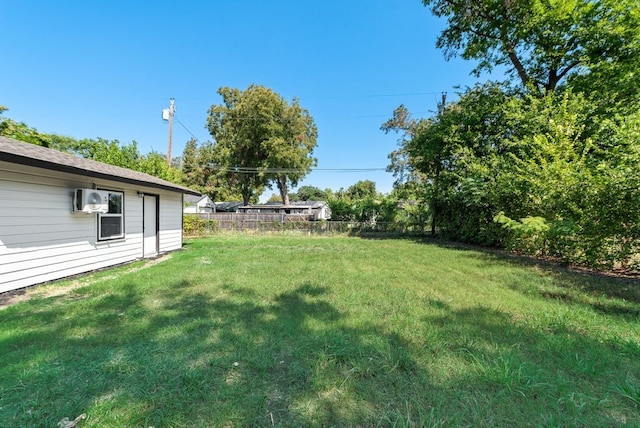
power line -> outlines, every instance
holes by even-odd
[[[174,117],[174,120],[182,126],[194,139],[194,140],[200,144],[202,144],[194,134],[181,122],[178,118]]]
[[[411,93],[404,93],[386,94],[382,94],[360,95],[353,95],[353,97],[373,98],[382,97],[408,96],[415,96],[426,95],[439,94],[436,92],[415,92]]]
[[[428,95],[439,95],[443,91],[417,91],[413,92],[400,92],[359,94],[355,93],[336,93],[316,94],[310,93],[291,97],[299,100],[306,99],[350,99],[363,98],[381,98],[407,96],[408,97]],[[115,100],[128,101],[152,101],[165,100],[165,97],[160,97],[150,96],[146,97],[140,96],[133,97],[129,96],[124,96],[122,97],[116,97]],[[210,101],[214,97],[218,97],[217,92],[210,96],[179,97],[181,101]]]
[[[190,164],[184,166],[195,167],[208,168],[222,172],[226,172],[242,174],[250,174],[267,173],[271,174],[302,173],[314,172],[327,173],[354,173],[367,172],[386,171],[386,168],[375,167],[371,168],[311,168],[310,171],[301,169],[291,168],[268,168],[250,167],[226,166],[213,164],[195,165]]]
[[[391,114],[371,114],[369,115],[359,115],[351,116],[349,117],[356,118],[366,118],[389,117],[393,115]],[[413,115],[424,114],[433,113],[433,111],[417,111],[415,112],[411,112],[409,113]]]

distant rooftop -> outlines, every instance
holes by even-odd
[[[312,208],[317,208],[327,205],[325,201],[310,201],[294,201],[289,203],[289,205],[285,205],[280,202],[276,201],[272,201],[261,204],[250,204],[242,208],[291,208],[299,208],[303,207]]]

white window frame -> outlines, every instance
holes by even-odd
[[[125,200],[124,196],[124,192],[116,191],[104,190],[109,193],[109,212],[105,213],[99,213],[97,226],[98,230],[98,241],[108,241],[112,240],[123,239],[125,235],[124,232],[124,204]],[[102,219],[106,218],[120,218],[120,234],[115,235],[102,236]],[[113,208],[114,208],[111,203],[111,199],[112,195],[116,196],[120,196],[121,200],[120,209],[121,212],[112,212]]]

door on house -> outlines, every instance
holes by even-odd
[[[157,201],[157,197],[144,194],[143,203],[143,231],[144,236],[143,243],[143,257],[152,257],[158,254],[158,230]]]

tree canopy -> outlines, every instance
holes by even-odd
[[[603,58],[614,64],[626,64],[640,53],[640,35],[637,30],[640,16],[637,0],[479,0],[475,1],[459,0],[423,0],[424,5],[429,6],[434,15],[447,18],[447,26],[438,39],[437,46],[443,49],[448,58],[461,53],[462,58],[480,61],[473,72],[489,71],[497,67],[506,67],[514,77],[518,78],[523,86],[534,89],[539,93],[555,89],[562,80],[573,74],[585,73],[602,66]]]
[[[361,180],[348,187],[345,194],[347,197],[353,200],[371,198],[376,198],[378,195],[375,182],[368,180]]]
[[[465,58],[479,61],[476,72],[505,66],[512,81],[479,83],[461,92],[457,100],[441,106],[439,113],[427,118],[413,118],[403,105],[393,112],[393,117],[382,125],[383,132],[400,132],[399,147],[390,156],[397,188],[411,186],[429,209],[432,231],[451,239],[511,248],[598,267],[640,267],[640,172],[640,93],[634,80],[640,65],[640,11],[635,1],[543,0],[481,0],[474,2],[455,0],[423,0],[437,16],[447,17],[447,26],[437,42],[448,57],[460,53]]]
[[[242,200],[242,196],[233,186],[234,182],[229,180],[236,176],[230,175],[225,175],[225,170],[220,170],[217,166],[218,162],[214,148],[214,144],[208,141],[198,145],[197,140],[191,139],[186,143],[181,160],[181,168],[185,185],[208,195],[215,201],[233,201]],[[257,202],[259,195],[255,194],[250,198],[249,203]]]
[[[326,201],[332,194],[331,189],[320,190],[320,188],[313,186],[306,185],[298,188],[296,192],[296,200],[303,201],[307,201],[311,200],[316,201]]]
[[[259,191],[276,183],[284,204],[289,204],[288,192],[290,188],[297,185],[300,180],[306,176],[318,162],[312,155],[317,142],[317,128],[309,112],[301,107],[297,98],[289,103],[271,89],[256,85],[251,85],[244,91],[226,87],[221,88],[217,91],[223,100],[222,104],[210,106],[207,126],[215,141],[212,150],[212,158],[218,177],[225,179],[231,188],[236,189],[246,203]]]
[[[0,136],[11,138],[18,140],[45,147],[49,147],[50,143],[50,136],[46,134],[37,131],[37,129],[29,126],[23,122],[17,122],[11,119],[2,117],[3,113],[9,109],[5,106],[0,105]]]
[[[0,135],[37,145],[47,147],[64,152],[73,154],[88,159],[143,172],[176,183],[182,183],[182,178],[179,170],[167,166],[165,156],[156,152],[152,152],[145,155],[140,153],[137,147],[137,143],[133,141],[128,144],[122,144],[117,140],[109,140],[101,138],[93,139],[77,139],[64,135],[42,133],[22,122],[17,122],[11,119],[0,117]],[[9,109],[0,105],[0,116]]]

